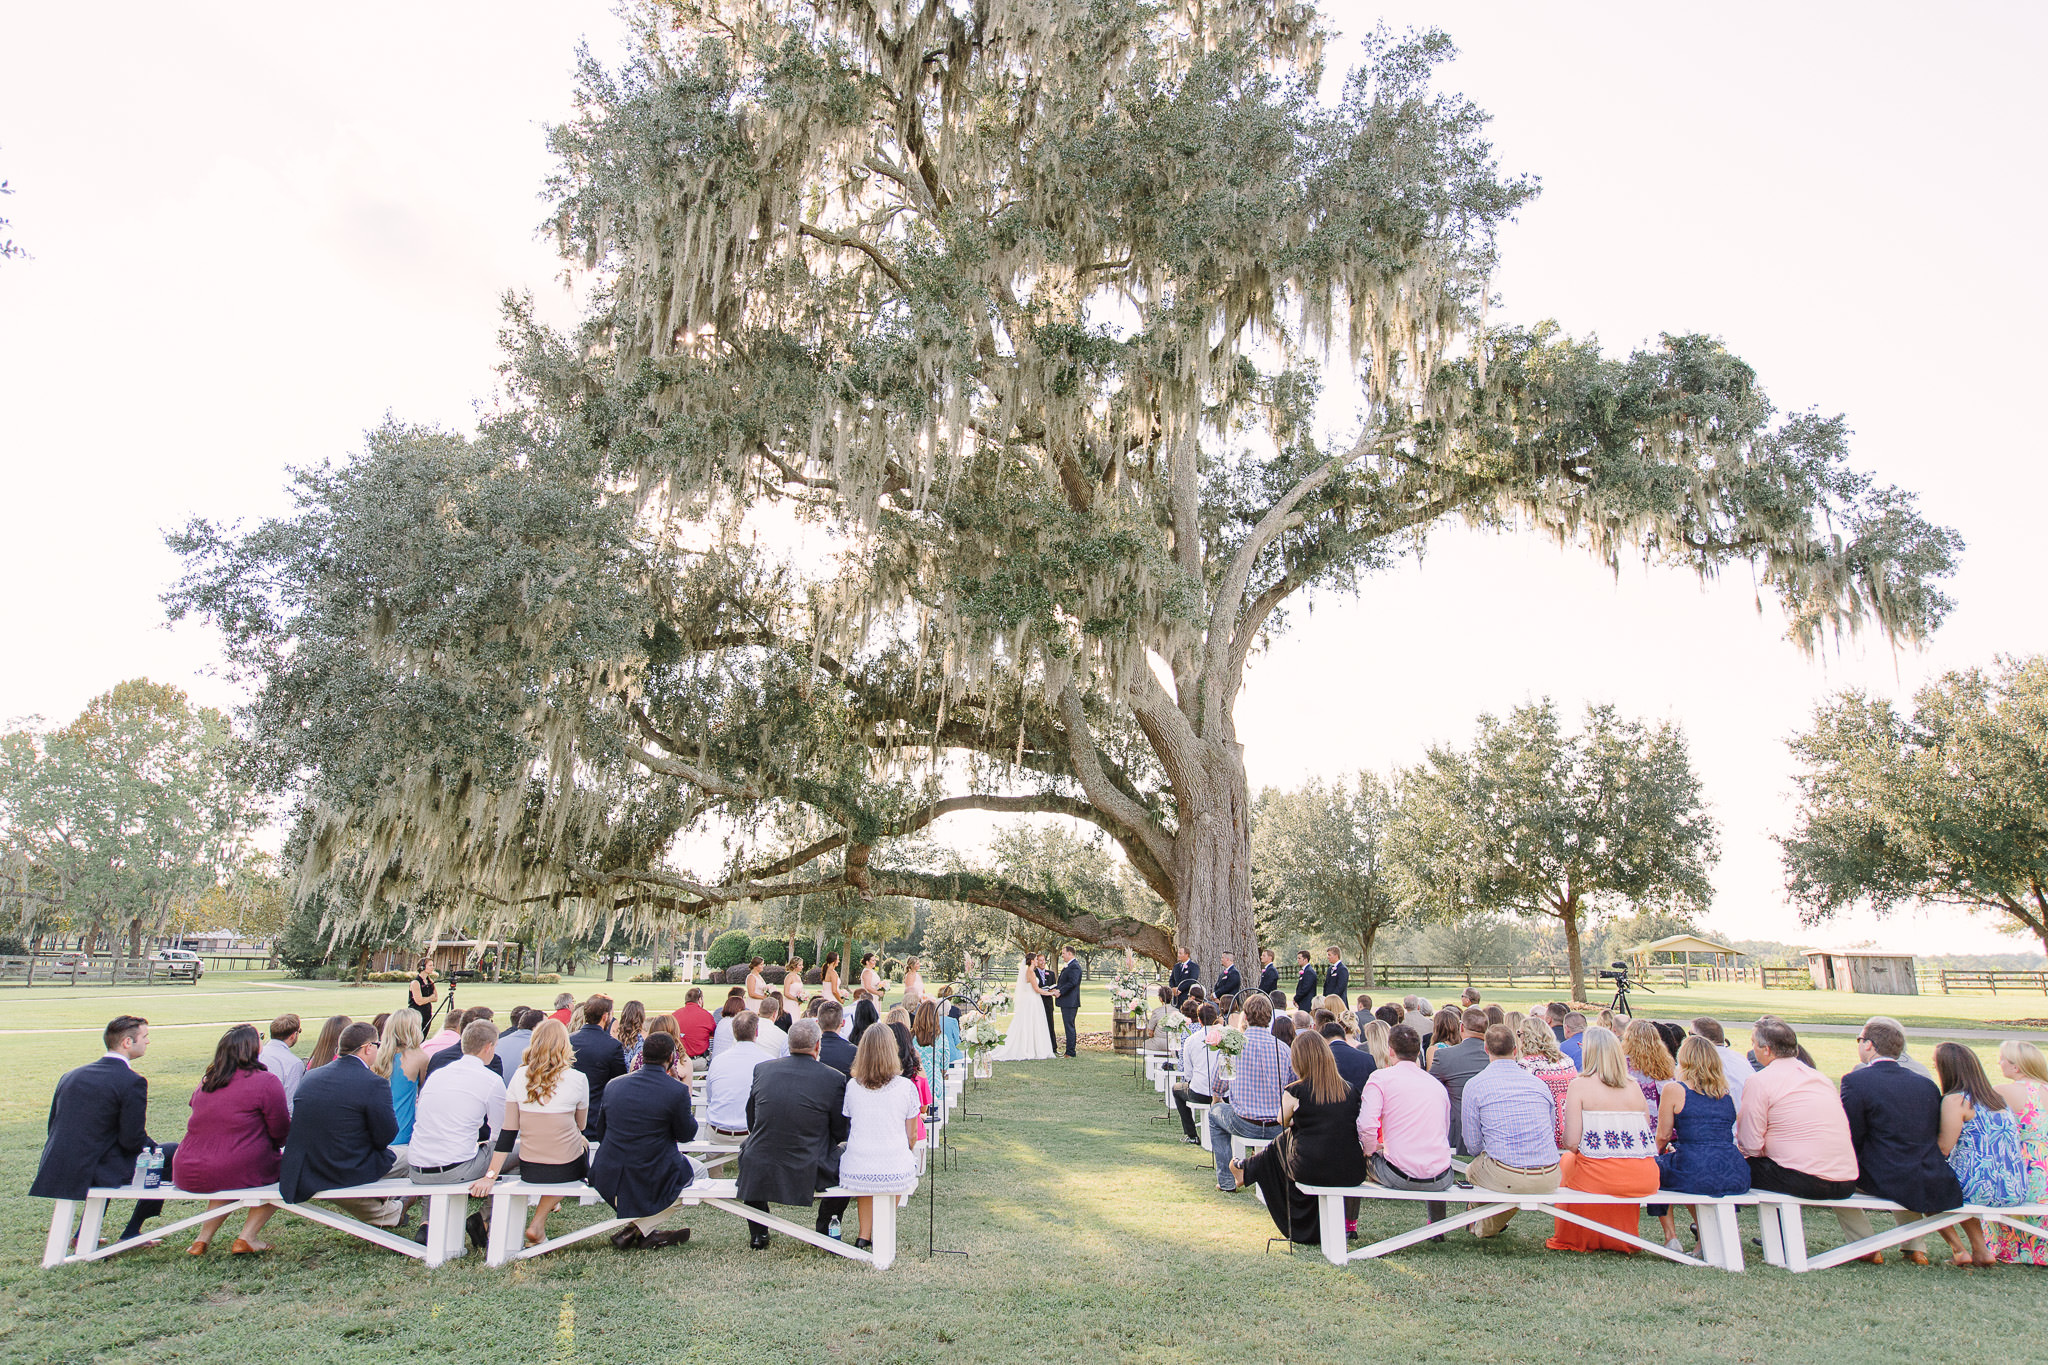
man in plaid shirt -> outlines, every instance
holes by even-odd
[[[1235,1075],[1228,1087],[1228,1102],[1216,1102],[1207,1116],[1215,1158],[1219,1191],[1234,1192],[1237,1187],[1229,1168],[1232,1135],[1270,1141],[1280,1132],[1279,1115],[1282,1090],[1295,1079],[1288,1052],[1271,1034],[1272,1006],[1267,998],[1252,994],[1242,1003],[1246,1021],[1244,1050],[1235,1062]]]

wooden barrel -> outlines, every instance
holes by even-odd
[[[1113,1017],[1113,1050],[1119,1053],[1133,1053],[1139,1050],[1141,1040],[1139,1025],[1140,1021],[1136,1017],[1118,1014]]]

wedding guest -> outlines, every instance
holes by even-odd
[[[263,1046],[261,1060],[265,1068],[278,1078],[283,1089],[288,1110],[294,1100],[297,1087],[306,1070],[305,1063],[295,1055],[294,1050],[301,1034],[302,1022],[299,1016],[287,1012],[271,1020],[268,1040]]]
[[[880,1013],[873,999],[863,994],[857,997],[852,1018],[852,1026],[847,1040],[857,1048],[867,1031],[880,1022]]]
[[[898,1054],[899,1076],[910,1081],[917,1092],[921,1107],[915,1125],[915,1138],[921,1139],[925,1136],[923,1107],[932,1104],[933,1095],[928,1074],[924,1071],[913,1033],[908,1023],[893,1019],[887,1023],[888,1030],[895,1035]]]
[[[1329,1044],[1336,1066],[1346,1082],[1361,1089],[1377,1065],[1367,1053],[1352,1045],[1342,1024],[1333,1020],[1318,1027],[1317,1032]]]
[[[1285,1012],[1276,1012],[1271,1022],[1270,1026],[1274,1039],[1283,1052],[1290,1048],[1297,1031],[1294,1016]]]
[[[226,1031],[190,1102],[191,1116],[177,1156],[177,1187],[192,1194],[263,1187],[278,1179],[280,1152],[290,1129],[290,1113],[281,1081],[262,1064],[259,1032],[252,1025],[237,1025]],[[232,1247],[233,1254],[241,1255],[271,1250],[256,1237],[276,1208],[268,1204],[249,1209]],[[203,1256],[229,1215],[225,1213],[202,1224],[188,1254]],[[401,1010],[399,1017],[408,1020],[417,1035],[417,1015]],[[232,1200],[209,1201],[209,1209],[231,1206]]]
[[[471,1188],[472,1195],[486,1198],[517,1147],[521,1179],[528,1184],[574,1185],[587,1176],[589,1143],[585,1136],[593,1105],[589,1078],[575,1066],[576,1056],[567,1029],[552,1018],[536,1027],[521,1066],[507,1090],[504,1115],[487,1168]],[[531,1247],[545,1240],[547,1218],[564,1196],[549,1195],[536,1198],[523,1240]],[[595,1014],[599,1021],[611,1011],[608,998],[594,997],[604,1007]],[[594,1014],[587,1005],[584,1011],[586,1023]]]
[[[1629,1079],[1626,1058],[1619,1040],[1608,1029],[1593,1027],[1582,1034],[1585,1065],[1568,1090],[1565,1120],[1565,1150],[1560,1167],[1561,1185],[1575,1190],[1627,1197],[1655,1194],[1662,1174],[1655,1159],[1653,1134],[1643,1091]],[[1618,1250],[1633,1254],[1635,1247],[1559,1217],[1545,1246],[1559,1251]],[[1635,1235],[1640,1225],[1640,1205],[1631,1204],[1559,1205],[1614,1230]]]
[[[1686,1029],[1668,1021],[1651,1021],[1651,1022],[1668,1054],[1674,1063],[1680,1047],[1686,1035]]]
[[[554,1002],[553,1010],[548,1016],[563,1024],[566,1029],[569,1025],[574,1012],[575,1001],[572,992],[559,992]]]
[[[103,1031],[103,1056],[64,1075],[56,1087],[48,1117],[46,1140],[29,1193],[40,1198],[83,1200],[92,1186],[128,1186],[135,1173],[136,1160],[145,1147],[155,1146],[146,1131],[147,1082],[133,1067],[150,1045],[147,1021],[139,1016],[119,1015]],[[119,1241],[138,1236],[144,1220],[162,1213],[162,1200],[137,1201]],[[165,1181],[170,1183],[177,1144],[161,1144],[166,1154]]]
[[[1460,1012],[1481,1006],[1481,993],[1476,987],[1468,986],[1460,993]]]
[[[620,1044],[607,1030],[613,1011],[612,999],[596,993],[583,1003],[583,1028],[572,1032],[569,1040],[573,1055],[575,1069],[587,1082],[589,1111],[594,1112],[602,1108],[604,1090],[610,1081],[627,1073],[625,1053]]]
[[[784,1015],[783,1002],[778,992],[772,992],[760,1004],[758,1012],[760,1026],[756,1033],[755,1043],[779,1058],[788,1054],[787,1027],[778,1022]]]
[[[646,1031],[647,1016],[644,1004],[637,1000],[628,1000],[620,1009],[611,1031],[621,1050],[625,1063],[624,1074],[635,1070]]]
[[[1373,1010],[1372,996],[1362,994],[1355,998],[1355,1014],[1360,1017],[1371,1017]]]
[[[699,1128],[692,1112],[690,1087],[670,1074],[677,1061],[678,1033],[650,1032],[644,1039],[635,1070],[608,1086],[607,1101],[595,1118],[598,1139],[588,1181],[618,1217],[636,1220],[610,1234],[611,1243],[621,1249],[654,1249],[686,1243],[690,1229],[661,1230],[658,1225],[679,1208],[679,1195],[707,1172],[702,1162],[679,1152],[678,1144],[693,1141]]]
[[[1175,1003],[1175,991],[1170,985],[1158,986],[1156,1007],[1147,1018],[1144,1026],[1148,1035],[1144,1047],[1145,1052],[1170,1053],[1174,1050],[1176,1029],[1169,1027],[1169,1023],[1177,1022],[1182,1016]]]
[[[462,1057],[461,1036],[471,1023],[490,1022],[495,1026],[495,1011],[488,1005],[476,1005],[451,1018],[453,1030],[445,1047],[435,1049],[430,1043],[423,1046],[430,1055],[426,1067],[426,1076],[430,1077],[440,1070],[457,1062]],[[499,1074],[501,1079],[509,1079],[510,1072],[495,1059],[491,1065]]]
[[[649,1019],[642,1047],[633,1058],[629,1073],[643,1069],[647,1064],[644,1049],[645,1039],[657,1034],[666,1034],[675,1040],[675,1046],[667,1051],[667,1060],[662,1067],[673,1078],[687,1083],[691,1075],[690,1061],[683,1050],[679,1023],[673,1014],[656,1014]]]
[[[1528,1016],[1520,1011],[1510,1010],[1505,1012],[1502,1021],[1509,1028],[1511,1035],[1516,1039],[1517,1055],[1519,1055],[1519,1030],[1521,1025]]]
[[[1466,1177],[1476,1187],[1510,1194],[1547,1193],[1559,1188],[1561,1156],[1556,1138],[1555,1109],[1549,1087],[1515,1063],[1515,1031],[1503,1022],[1487,1026],[1481,1041],[1488,1059],[1487,1066],[1463,1085],[1458,1128],[1465,1147],[1473,1156]],[[1502,1231],[1518,1210],[1508,1209],[1484,1219],[1472,1227],[1476,1237],[1489,1238]]]
[[[1748,1165],[1733,1141],[1736,1110],[1717,1052],[1705,1037],[1689,1036],[1680,1045],[1673,1082],[1662,1087],[1656,1122],[1657,1158],[1663,1189],[1712,1196],[1726,1196],[1745,1192],[1749,1187]],[[1683,1250],[1669,1211],[1662,1217],[1668,1250]],[[1693,1224],[1698,1225],[1698,1206],[1692,1206]]]
[[[375,1029],[368,1021],[349,1024],[338,1036],[334,1060],[303,1077],[279,1167],[278,1184],[283,1202],[302,1203],[325,1191],[372,1183],[385,1177],[398,1162],[389,1146],[398,1131],[388,1083],[369,1070],[380,1044]],[[326,1201],[363,1222],[386,1229],[397,1226],[403,1219],[403,1207],[397,1198],[350,1198]]]
[[[1365,1182],[1369,1169],[1357,1138],[1362,1090],[1342,1078],[1328,1042],[1315,1032],[1303,1032],[1290,1048],[1290,1065],[1297,1078],[1284,1088],[1280,1109],[1282,1131],[1272,1144],[1241,1163],[1231,1162],[1231,1173],[1239,1184],[1257,1184],[1278,1231],[1290,1241],[1314,1245],[1320,1240],[1318,1199],[1300,1191],[1300,1184],[1355,1186]],[[1355,1224],[1355,1205],[1347,1200],[1347,1224]]]
[[[1361,1027],[1360,1047],[1373,1061],[1376,1069],[1393,1065],[1393,1059],[1389,1043],[1391,1028],[1384,1020],[1376,1017]]]
[[[1378,1007],[1373,1013],[1373,1017],[1386,1026],[1388,1030],[1398,1026],[1404,1022],[1402,1009],[1392,1004],[1387,1004]]]
[[[1553,1139],[1561,1149],[1564,1144],[1564,1110],[1570,1084],[1579,1074],[1576,1065],[1564,1055],[1552,1029],[1539,1018],[1525,1019],[1516,1034],[1521,1047],[1518,1065],[1545,1085],[1552,1095],[1554,1124]]]
[[[1917,1059],[1911,1056],[1909,1049],[1902,1051],[1896,1062],[1901,1068],[1933,1083],[1936,1079],[1935,1073]],[[1886,1026],[1897,1031],[1903,1037],[1906,1032],[1904,1025],[1896,1019],[1888,1016],[1872,1016],[1867,1022]],[[1865,1064],[1860,1062],[1852,1070],[1858,1069]]]
[[[1744,1055],[1728,1045],[1722,1026],[1718,1021],[1708,1017],[1702,1017],[1691,1020],[1692,1031],[1708,1041],[1721,1061],[1731,1100],[1739,1113],[1746,1083],[1755,1073],[1755,1069]]]
[[[713,1131],[727,1137],[738,1138],[747,1136],[747,1104],[754,1085],[754,1073],[761,1065],[777,1059],[777,1054],[759,1045],[758,1031],[771,1027],[757,1014],[744,1011],[733,1019],[734,1044],[715,1057],[707,1072],[705,1092],[706,1118]]]
[[[817,1020],[821,1030],[820,1060],[844,1074],[851,1075],[858,1049],[840,1033],[843,1010],[839,1004],[829,1001],[821,1006]],[[956,1031],[953,1036],[957,1039],[957,1021],[952,1021]]]
[[[1488,1004],[1480,1007],[1489,1026],[1507,1023],[1505,1010],[1499,1004]]]
[[[533,1026],[546,1015],[525,1005],[513,1006],[508,1016],[511,1027],[500,1033],[494,1048],[494,1064],[503,1079],[515,1074],[523,1059],[524,1051],[531,1039]]]
[[[923,1107],[930,1102],[901,1071],[902,1048],[890,1049],[885,1033],[871,1030],[858,1051],[850,1083],[846,1085],[841,1109],[848,1123],[848,1137],[839,1164],[839,1183],[842,1187],[867,1193],[856,1194],[858,1231],[854,1247],[872,1250],[873,1198],[889,1196],[915,1188],[916,1172],[913,1145],[921,1134]]]
[[[409,1010],[401,1010],[390,1017],[381,1036],[379,1049],[371,1066],[372,1071],[390,1084],[393,1109],[399,1130],[391,1142],[402,1163],[406,1158],[406,1148],[412,1139],[419,1088],[426,1076],[430,1059],[425,1051],[417,1014]]]
[[[1449,1096],[1442,1084],[1416,1065],[1422,1045],[1418,1033],[1405,1023],[1391,1030],[1387,1041],[1392,1064],[1378,1067],[1364,1088],[1355,1132],[1372,1182],[1394,1189],[1435,1191],[1447,1189],[1455,1176],[1449,1133],[1451,1118]],[[1447,1214],[1446,1202],[1426,1201],[1427,1221],[1441,1221]]]
[[[496,1140],[506,1115],[508,1090],[498,1071],[492,1065],[499,1036],[495,1024],[483,1019],[465,1025],[456,1062],[439,1070],[421,1091],[413,1140],[402,1161],[407,1177],[418,1185],[456,1185],[477,1182],[491,1166]],[[487,1228],[481,1211],[464,1218],[468,1237],[479,1250],[487,1246]],[[428,1225],[424,1223],[414,1239],[425,1246],[429,1240]],[[517,1157],[509,1154],[499,1168],[500,1172],[518,1166]]]
[[[1445,1086],[1451,1104],[1450,1139],[1454,1149],[1462,1155],[1470,1155],[1462,1141],[1462,1096],[1465,1085],[1490,1064],[1483,1039],[1490,1025],[1483,1010],[1469,1007],[1461,1014],[1446,1009],[1437,1016],[1441,1028],[1446,1014],[1452,1016],[1450,1037],[1458,1041],[1449,1046],[1440,1046],[1433,1053],[1428,1073]]]
[[[1333,1018],[1341,1015],[1346,1012],[1346,1003],[1343,996],[1333,992],[1326,993],[1312,1009],[1311,1014],[1318,1010],[1327,1010]]]
[[[1231,1135],[1270,1140],[1278,1132],[1280,1100],[1284,1087],[1295,1079],[1288,1055],[1272,1030],[1275,1021],[1270,1004],[1256,996],[1246,1002],[1245,1046],[1237,1060],[1235,1078],[1230,1084],[1228,1101],[1217,1101],[1209,1111],[1208,1123],[1219,1191],[1230,1194],[1237,1188],[1229,1169]]]
[[[754,1014],[753,1010],[749,1009],[743,996],[736,995],[728,998],[721,1008],[721,1014],[714,1030],[709,1056],[714,1061],[735,1041],[733,1033],[734,1021],[741,1013]]]
[[[1747,1081],[1737,1118],[1736,1143],[1749,1161],[1752,1188],[1819,1200],[1846,1199],[1854,1190],[1858,1166],[1845,1112],[1835,1088],[1812,1067],[1798,1059],[1800,1049],[1795,1030],[1782,1019],[1766,1015],[1752,1029],[1752,1049],[1762,1068]],[[1846,1234],[1853,1238],[1856,1220],[1841,1217],[1855,1210],[1834,1211]],[[1881,1254],[1865,1258],[1881,1265]]]
[[[1962,1189],[1940,1146],[1942,1099],[1938,1085],[1905,1069],[1896,1059],[1906,1043],[1903,1030],[1873,1019],[1862,1028],[1855,1042],[1861,1064],[1841,1077],[1840,1094],[1858,1164],[1857,1189],[1904,1206],[1892,1216],[1899,1227],[1963,1203]],[[1873,1235],[1865,1211],[1845,1208],[1837,1217],[1850,1241]],[[1904,1242],[1903,1255],[1914,1264],[1929,1264],[1924,1236]]]
[[[1996,1088],[2014,1114],[2027,1171],[2027,1203],[2048,1203],[2048,1062],[2035,1044],[2021,1040],[2002,1041],[1998,1054],[2000,1071],[2006,1082]],[[2032,1236],[2002,1224],[1988,1230],[1990,1247],[1999,1262],[2048,1266],[2048,1220],[2021,1220],[2044,1230]]]
[[[1991,1084],[1974,1052],[1959,1042],[1942,1042],[1933,1050],[1937,1082],[1943,1092],[1940,1146],[1960,1181],[1965,1203],[1987,1207],[2007,1207],[2026,1202],[2029,1166],[2020,1146],[2018,1125],[2006,1100]],[[1987,1244],[1982,1219],[1970,1218],[1961,1225],[1970,1243],[1968,1252],[1952,1226],[1941,1229],[1957,1265],[1989,1266],[1997,1263]]]
[[[1633,1019],[1624,1027],[1621,1035],[1630,1080],[1643,1091],[1647,1111],[1652,1117],[1653,1126],[1661,1105],[1662,1091],[1674,1076],[1673,1053],[1666,1047],[1660,1027],[1652,1021]],[[1675,1221],[1668,1205],[1654,1204],[1648,1207],[1649,1214],[1659,1220],[1668,1246],[1676,1241]]]
[[[953,1062],[953,1055],[947,1045],[939,1008],[936,1002],[928,1000],[920,1005],[914,1017],[911,1030],[921,1070],[929,1083],[936,1085]]]
[[[1217,1052],[1214,1039],[1221,1033],[1217,1006],[1205,1002],[1198,1008],[1195,1018],[1196,1027],[1187,1031],[1181,1043],[1174,1094],[1186,1142],[1195,1145],[1200,1143],[1191,1106],[1197,1104],[1213,1104],[1216,1091]]]
[[[1577,1011],[1569,1011],[1566,1016],[1560,1039],[1560,1052],[1573,1062],[1574,1066],[1583,1071],[1582,1041],[1588,1022],[1585,1015]]]
[[[1561,1041],[1565,1034],[1565,1021],[1570,1012],[1569,1006],[1562,1002],[1553,1001],[1544,1005],[1541,1012],[1550,1026],[1557,1039]]]
[[[806,1021],[795,1028],[790,1056],[761,1062],[740,1120],[750,1134],[740,1151],[737,1198],[764,1213],[771,1203],[811,1207],[817,1191],[840,1183],[840,1145],[847,1141],[850,1129],[845,1103],[850,1078],[818,1060],[815,1021]],[[877,1056],[895,1054],[896,1042],[892,1030],[877,1027],[863,1035],[862,1046]],[[815,1228],[822,1235],[847,1206],[847,1196],[819,1200]],[[767,1227],[750,1221],[750,1247],[757,1250],[770,1245]]]
[[[699,1061],[707,1060],[718,1018],[703,1006],[703,989],[693,986],[687,991],[685,1004],[674,1016],[680,1032],[684,1056]]]
[[[391,1017],[390,1012],[379,1012],[372,1020],[373,1027],[377,1030],[381,1039],[386,1025]]]
[[[306,1064],[306,1071],[313,1071],[333,1061],[338,1054],[340,1038],[343,1032],[354,1022],[348,1015],[336,1015],[328,1018],[323,1025]]]

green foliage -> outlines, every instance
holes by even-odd
[[[1793,834],[1780,839],[1790,892],[1807,924],[1861,902],[1882,914],[1907,901],[1951,905],[1994,916],[2008,932],[2037,936],[2048,949],[2048,656],[2000,659],[1994,670],[1972,669],[1949,673],[1916,694],[1911,716],[1899,714],[1889,701],[1851,690],[1818,709],[1811,730],[1791,741],[1800,762],[1801,810]]]
[[[672,963],[665,962],[655,967],[651,974],[651,979],[658,983],[672,983],[675,978],[675,969]]]
[[[1552,702],[1516,708],[1504,721],[1483,715],[1472,748],[1431,747],[1426,762],[1402,775],[1400,813],[1389,835],[1390,856],[1418,909],[1451,922],[1482,911],[1556,918],[1564,929],[1575,998],[1586,998],[1580,931],[1584,916],[1616,912],[1623,906],[1699,910],[1712,898],[1709,871],[1719,855],[1715,821],[1706,813],[1681,730],[1669,723],[1653,727],[1621,718],[1611,706],[1589,706],[1580,733],[1565,735]]]
[[[757,936],[749,942],[748,958],[761,957],[766,966],[779,968],[789,960],[790,946],[786,938],[779,936]]]
[[[1381,931],[1409,913],[1398,897],[1387,859],[1386,836],[1394,814],[1394,792],[1376,774],[1360,772],[1351,786],[1314,779],[1296,791],[1263,790],[1254,809],[1252,838],[1253,884],[1259,901],[1262,944],[1298,942],[1345,946],[1363,985],[1371,985],[1375,943]]]
[[[705,964],[710,970],[719,971],[747,961],[751,955],[749,937],[745,930],[733,929],[718,935],[706,951]]]

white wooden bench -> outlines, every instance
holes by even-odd
[[[288,1213],[319,1223],[435,1267],[465,1254],[464,1214],[468,1185],[422,1185],[400,1177],[321,1193],[314,1198],[323,1200],[421,1197],[427,1200],[429,1239],[425,1247],[398,1231],[375,1227],[331,1208],[283,1202],[277,1184],[211,1193],[188,1192],[169,1184],[152,1189],[139,1186],[93,1187],[83,1201],[55,1200],[43,1260],[44,1267],[103,1259],[211,1219],[267,1204]],[[152,1226],[134,1238],[98,1245],[108,1203],[133,1200],[192,1201],[233,1201],[222,1209],[208,1209],[170,1223]],[[75,1217],[79,1221],[74,1241],[71,1227]]]
[[[896,1257],[898,1211],[915,1190],[896,1195],[874,1195],[871,1250],[856,1249],[850,1238],[843,1241],[738,1202],[737,1181],[704,1179],[687,1186],[680,1199],[684,1204],[713,1208],[768,1227],[843,1257],[869,1264],[876,1270],[888,1270]],[[546,1196],[580,1199],[583,1203],[597,1202],[596,1192],[585,1185],[535,1185],[513,1178],[497,1181],[493,1191],[487,1264],[495,1267],[537,1257],[590,1238],[608,1234],[636,1220],[614,1217],[526,1247],[523,1243],[528,1201]],[[816,1198],[858,1197],[861,1192],[836,1187],[819,1193]]]
[[[2048,1241],[2048,1231],[2020,1219],[2048,1217],[2048,1202],[2008,1207],[1964,1206],[1884,1229],[1873,1225],[1873,1235],[1809,1257],[1806,1246],[1803,1212],[1807,1208],[1831,1210],[1849,1208],[1889,1214],[1905,1211],[1899,1205],[1873,1196],[1859,1195],[1840,1200],[1805,1200],[1769,1191],[1753,1191],[1737,1198],[1757,1206],[1766,1262],[1797,1273],[1834,1267],[1917,1238],[1926,1237],[1971,1218],[2011,1227],[2037,1240]]]

